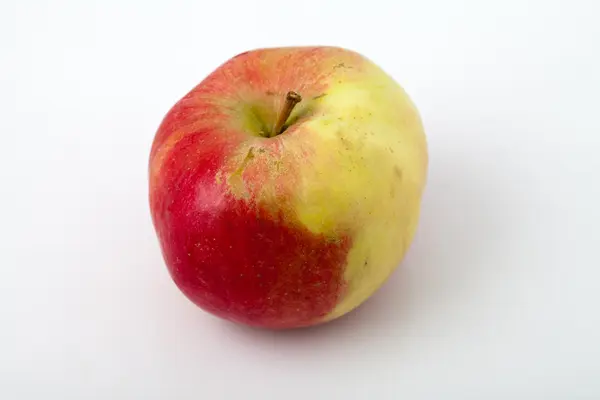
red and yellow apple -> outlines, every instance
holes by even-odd
[[[236,56],[224,63],[172,107],[156,132],[149,160],[149,196],[152,218],[165,262],[176,285],[192,302],[208,312],[238,323],[270,328],[294,328],[327,322],[351,311],[373,294],[401,262],[417,228],[422,191],[426,181],[428,159],[426,139],[419,113],[403,89],[378,66],[357,52],[335,47],[290,47],[253,50]]]

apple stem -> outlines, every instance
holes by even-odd
[[[285,124],[291,113],[296,104],[300,102],[302,98],[299,94],[293,91],[289,91],[286,95],[285,101],[281,109],[276,122],[270,136],[268,137],[273,137],[281,133]]]

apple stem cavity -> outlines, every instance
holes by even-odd
[[[289,91],[286,95],[284,104],[280,111],[275,125],[269,137],[273,137],[282,133],[284,126],[296,104],[300,102],[302,98],[299,94],[293,91]]]

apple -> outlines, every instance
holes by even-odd
[[[256,49],[237,55],[221,65],[168,110],[155,135],[149,159],[149,198],[152,220],[166,266],[176,286],[198,307],[219,317],[242,324],[275,329],[304,327],[330,321],[351,311],[377,291],[403,259],[416,230],[428,166],[427,143],[420,115],[405,91],[377,65],[360,54],[344,48],[321,46]]]

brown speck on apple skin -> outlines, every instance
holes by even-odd
[[[346,138],[342,136],[338,137],[346,149],[347,150],[351,150],[353,146],[352,147],[352,142],[350,141]]]
[[[397,165],[393,167],[394,173],[394,174],[397,178],[401,180],[402,178],[402,172],[398,166]]]

